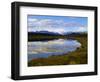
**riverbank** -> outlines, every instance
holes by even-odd
[[[85,35],[81,35],[83,36],[72,36],[69,38],[74,39],[75,39],[79,41],[80,42],[82,46],[75,51],[73,52],[71,52],[67,54],[56,56],[51,56],[47,58],[42,58],[34,59],[28,62],[28,66],[42,66],[57,65],[64,65],[79,64],[87,64],[87,36]],[[64,36],[63,38],[65,38]]]

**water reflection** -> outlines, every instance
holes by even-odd
[[[58,39],[56,40],[47,41],[43,42],[45,41],[32,42],[28,42],[28,61],[29,61],[36,58],[45,58],[49,56],[56,55],[62,55],[66,53],[68,53],[74,51],[79,47],[82,45],[76,40],[72,40],[62,39]]]

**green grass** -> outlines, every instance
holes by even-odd
[[[86,35],[84,36],[77,36],[69,37],[77,40],[81,43],[81,47],[79,48],[75,51],[71,52],[67,54],[55,56],[51,56],[47,58],[42,58],[34,59],[28,62],[28,66],[42,66],[57,65],[70,65],[74,64],[72,65],[79,64],[87,64],[87,36]]]

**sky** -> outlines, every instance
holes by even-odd
[[[54,16],[50,15],[52,16],[42,15],[28,15],[27,18],[28,32],[44,31],[56,32],[61,34],[69,32],[87,32],[87,30],[88,24],[87,26],[88,22],[88,18],[86,17],[76,17],[72,16],[74,17],[70,16]]]

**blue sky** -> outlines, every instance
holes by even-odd
[[[86,17],[78,17],[64,16],[53,16],[39,15],[28,15],[27,19],[28,23],[28,32],[32,31],[36,32],[34,31],[45,31],[56,32],[60,33],[69,32],[87,32],[87,30],[88,24],[87,26],[88,22],[88,18]]]

